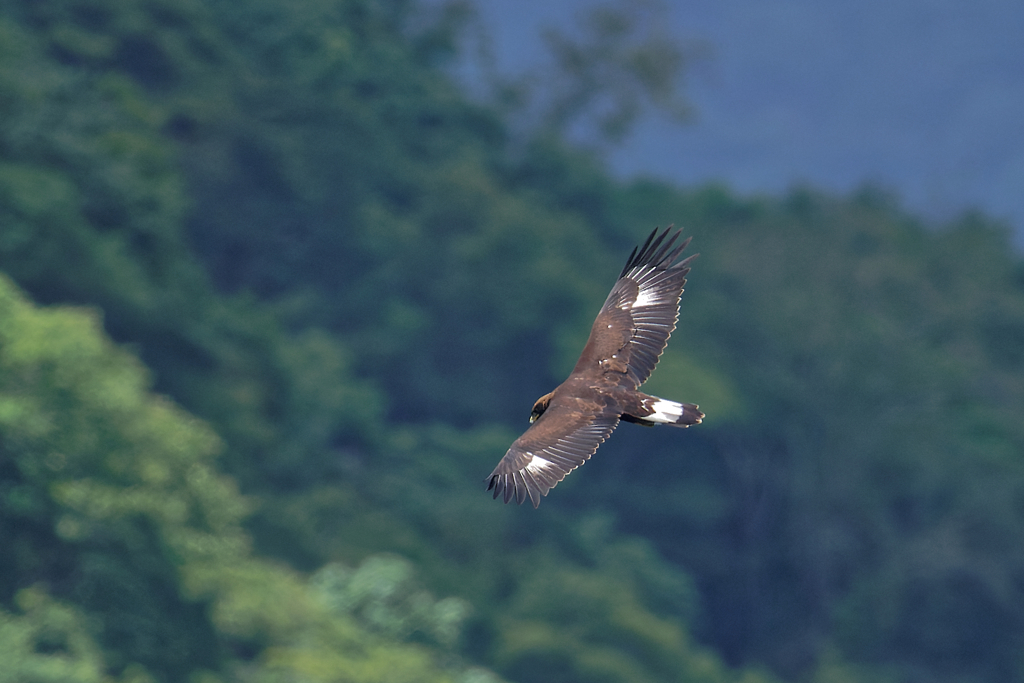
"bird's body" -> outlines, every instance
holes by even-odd
[[[521,505],[528,495],[536,508],[541,497],[578,466],[587,460],[622,420],[648,426],[663,424],[684,427],[699,423],[704,416],[695,404],[679,403],[644,394],[637,389],[649,378],[677,322],[680,298],[693,255],[674,264],[689,242],[688,238],[675,247],[680,231],[667,240],[669,229],[659,236],[656,229],[639,250],[635,248],[597,317],[582,354],[566,381],[536,402],[531,415],[532,426],[516,441],[488,478],[488,490],[494,489],[494,498],[502,495],[506,503],[515,498]]]

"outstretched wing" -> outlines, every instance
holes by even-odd
[[[580,409],[577,402],[562,403],[555,401],[544,413],[511,447],[488,478],[488,490],[494,489],[494,498],[502,497],[507,504],[513,497],[521,505],[528,495],[535,508],[539,506],[540,496],[545,495],[570,472],[590,458],[616,427],[619,421],[618,415],[595,414],[591,409]]]
[[[624,373],[636,388],[648,379],[665,348],[678,319],[679,302],[694,255],[674,264],[689,243],[690,237],[675,247],[682,230],[677,231],[666,241],[671,231],[671,226],[660,235],[654,230],[640,249],[635,248],[596,319],[587,343],[573,373],[600,374],[609,371]]]

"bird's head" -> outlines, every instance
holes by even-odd
[[[548,407],[554,391],[543,396],[536,401],[531,411],[530,422],[533,423],[545,412]]]

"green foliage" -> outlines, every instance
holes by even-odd
[[[408,561],[396,556],[374,556],[366,559],[355,571],[337,563],[325,565],[311,578],[311,585],[322,592],[324,601],[334,610],[346,614],[353,614],[364,624],[393,638],[407,639],[413,635],[446,647],[453,647],[459,639],[463,622],[471,611],[468,603],[457,598],[446,598],[439,601],[415,584],[413,578],[414,568]]]
[[[597,547],[579,549],[589,561],[581,566],[555,554],[533,552],[519,568],[522,577],[497,619],[498,627],[494,658],[505,672],[517,681],[569,680],[590,681],[728,681],[725,669],[715,658],[695,647],[677,618],[688,616],[690,586],[671,586],[680,580],[646,545],[602,538],[606,532],[593,539],[593,530],[584,528],[577,535]],[[654,593],[646,598],[641,593],[655,588]]]
[[[274,477],[285,488],[323,476],[313,456],[335,439],[371,439],[367,425],[378,414],[383,401],[371,386],[352,380],[352,356],[338,339],[307,330],[293,340],[278,319],[243,298],[219,298],[188,246],[185,231],[186,181],[176,163],[182,144],[169,134],[201,116],[232,119],[240,103],[211,95],[225,75],[216,65],[233,59],[217,41],[211,15],[199,4],[121,2],[101,9],[72,0],[45,4],[6,3],[10,15],[35,28],[33,32],[3,16],[0,76],[6,124],[0,134],[0,265],[39,301],[87,303],[103,308],[105,326],[116,339],[136,344],[145,362],[155,372],[156,386],[213,422],[227,441],[225,461],[230,472],[249,485]],[[174,85],[189,84],[190,91],[173,98]],[[195,112],[197,97],[214,110]]]
[[[903,213],[895,200],[869,188],[844,199],[799,189],[782,198],[738,198],[720,186],[686,191],[649,181],[622,184],[565,139],[578,125],[627,124],[637,92],[675,108],[679,62],[653,60],[661,40],[643,16],[601,9],[582,38],[556,37],[566,79],[553,78],[552,124],[529,129],[465,98],[438,66],[451,56],[468,10],[458,2],[432,13],[413,2],[358,0],[0,2],[0,265],[39,303],[88,304],[90,310],[37,309],[0,280],[0,640],[19,679],[125,680],[495,681],[489,666],[518,681],[767,681],[762,665],[792,681],[1020,681],[1024,472],[1024,270],[1002,227],[973,214],[934,229]],[[695,261],[676,334],[647,389],[706,408],[706,423],[689,431],[623,429],[536,511],[500,506],[482,492],[481,480],[526,423],[528,407],[569,370],[623,257],[650,228],[672,220],[694,235]]]
[[[676,198],[682,212],[714,243],[701,258],[700,290],[688,309],[693,327],[724,343],[712,350],[696,340],[695,351],[717,363],[744,392],[744,407],[714,439],[710,456],[725,463],[696,475],[732,499],[712,524],[735,539],[722,548],[737,554],[730,561],[691,552],[697,573],[724,592],[708,605],[727,624],[730,612],[743,613],[754,632],[743,647],[789,672],[804,666],[771,653],[781,643],[798,642],[823,629],[850,655],[913,669],[950,658],[992,681],[1016,675],[1009,630],[1018,596],[1009,579],[1022,559],[1016,553],[1019,516],[1012,502],[1024,494],[1024,475],[1019,458],[1024,440],[1019,414],[1024,401],[1021,364],[1003,357],[1002,333],[1024,321],[1019,271],[1002,231],[969,216],[934,234],[869,193],[848,203],[801,190],[780,202],[761,200],[723,206],[714,190]],[[663,506],[657,501],[658,527],[678,530],[657,543],[668,553],[680,548],[679,525],[692,527],[694,549],[706,547],[708,527],[687,522],[688,509]],[[738,594],[729,586],[770,582],[781,599],[767,603],[757,593]],[[636,496],[645,496],[654,481],[641,477]],[[673,469],[692,478],[694,469],[681,465]]]
[[[54,601],[40,589],[25,589],[18,593],[16,601],[21,614],[11,614],[0,609],[0,659],[5,663],[0,670],[0,683],[99,683],[111,680],[104,675],[102,653],[85,626],[83,616],[72,608]],[[132,677],[141,683],[145,678]]]
[[[538,84],[549,90],[540,115],[540,124],[547,134],[563,139],[578,133],[580,128],[591,128],[605,141],[618,142],[625,137],[648,103],[672,119],[683,122],[693,114],[679,90],[686,69],[700,56],[704,49],[696,44],[685,45],[665,33],[667,6],[654,0],[625,0],[597,4],[581,17],[582,36],[572,36],[550,28],[543,34],[553,57],[551,72]]]
[[[332,613],[316,583],[312,588],[291,572],[254,558],[240,524],[248,507],[231,482],[213,469],[218,440],[206,426],[163,399],[148,393],[146,374],[135,360],[102,337],[94,314],[70,310],[41,311],[30,306],[5,278],[0,281],[0,460],[3,476],[0,492],[0,543],[10,551],[0,556],[0,575],[7,602],[18,589],[16,601],[25,616],[0,618],[16,680],[101,680],[108,669],[137,681],[154,672],[160,679],[181,680],[191,674],[253,665],[236,662],[229,652],[254,648],[259,658],[254,680],[306,680],[313,681],[450,680],[448,672],[434,665],[429,652],[372,635],[342,615]],[[433,637],[450,645],[461,603],[442,600],[423,604],[423,593],[410,596]],[[43,583],[77,608],[61,606],[30,586]],[[373,580],[381,568],[363,567],[362,581]]]
[[[60,587],[60,597],[72,598],[100,617],[104,645],[117,644],[128,660],[114,665],[137,661],[174,671],[181,659],[207,662],[214,657],[199,605],[178,599],[175,571],[160,556],[191,553],[196,561],[217,562],[219,553],[234,552],[243,541],[235,529],[245,509],[233,488],[210,470],[210,459],[218,445],[212,432],[164,401],[144,395],[146,379],[140,367],[100,336],[95,315],[65,312],[44,313],[31,309],[4,279],[0,293],[0,431],[3,445],[5,546],[21,549],[2,560],[5,591],[41,581]]]

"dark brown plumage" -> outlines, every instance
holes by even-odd
[[[677,231],[668,239],[671,227],[659,236],[656,228],[641,247],[634,249],[596,319],[580,358],[566,381],[536,402],[531,413],[531,426],[511,447],[488,478],[488,489],[507,503],[514,498],[521,505],[528,496],[534,505],[571,471],[589,459],[622,420],[648,426],[663,424],[684,427],[700,423],[704,416],[696,404],[678,403],[643,394],[637,390],[649,377],[664,350],[678,319],[680,299],[694,255],[674,264],[689,243],[689,237],[676,247],[681,231]]]

